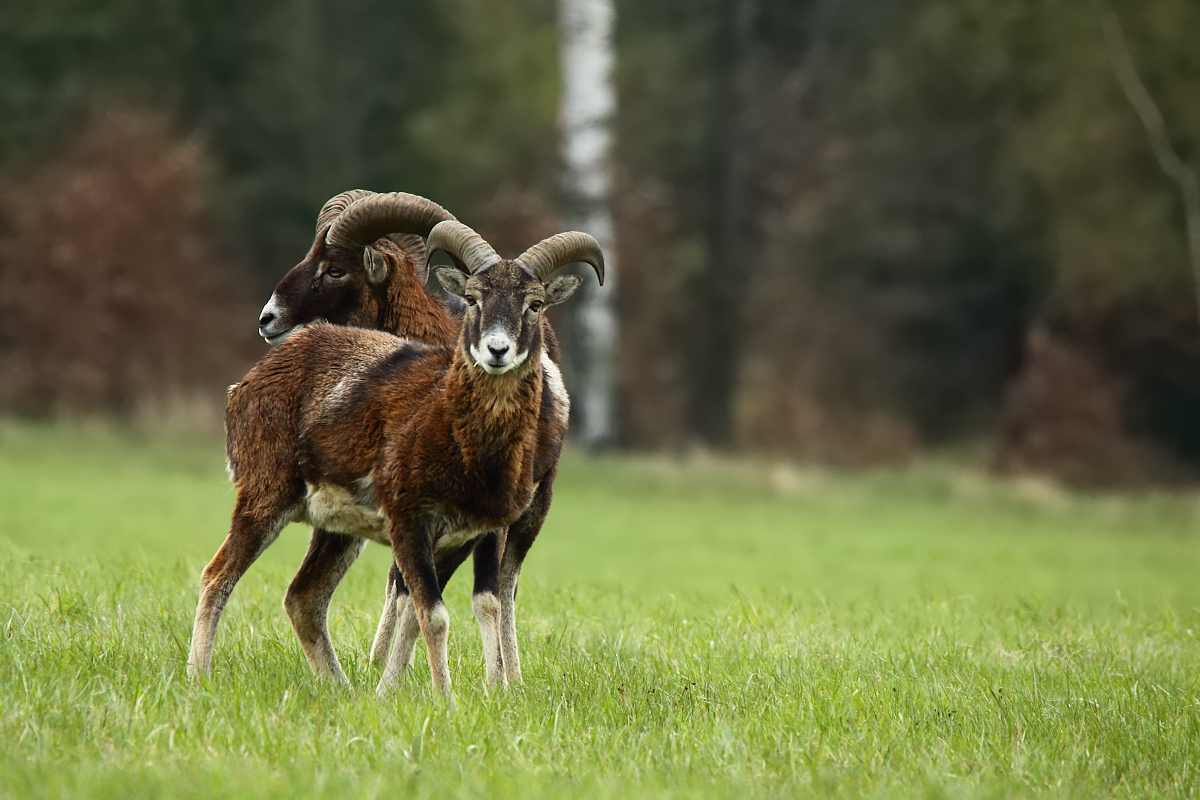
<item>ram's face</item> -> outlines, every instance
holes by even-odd
[[[467,306],[464,322],[463,342],[471,359],[489,374],[497,375],[507,373],[527,363],[531,352],[541,345],[541,316],[544,308],[566,299],[580,283],[575,276],[559,276],[546,285],[524,267],[512,261],[500,261],[470,276],[452,268],[439,268],[436,273],[444,288],[449,292],[462,298]]]
[[[319,241],[304,259],[291,270],[277,286],[259,317],[259,334],[270,344],[277,344],[299,328],[319,320],[360,327],[373,327],[379,315],[378,301],[364,271],[361,253],[350,249],[326,246]]]

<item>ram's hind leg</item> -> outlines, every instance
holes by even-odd
[[[327,625],[328,608],[334,592],[350,567],[361,553],[366,544],[365,539],[315,528],[305,557],[285,596],[284,605],[314,673],[320,677],[348,683],[329,636]]]
[[[402,598],[406,600],[407,592],[398,568],[393,561],[389,570],[384,602],[376,632],[371,646],[370,663],[374,665],[384,664],[390,652],[401,610],[399,603]]]
[[[202,573],[200,595],[195,618],[187,670],[190,677],[209,675],[215,634],[221,614],[236,584],[252,564],[278,536],[291,510],[299,501],[299,493],[278,491],[272,496],[251,495],[240,489],[229,534],[214,557]]]
[[[377,693],[381,698],[398,687],[403,681],[412,662],[416,643],[420,633],[420,627],[414,608],[406,591],[398,593],[396,609],[397,622],[393,627],[395,635],[390,645],[382,676],[377,686]]]
[[[488,683],[492,687],[503,689],[507,684],[501,646],[501,604],[499,594],[499,571],[505,531],[493,531],[481,537],[474,549],[474,586],[472,596],[472,606],[480,631]]]

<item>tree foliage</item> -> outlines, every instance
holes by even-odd
[[[754,230],[745,232],[745,308],[728,310],[746,321],[733,364],[730,420],[734,443],[856,462],[900,457],[916,445],[992,433],[1008,424],[1010,385],[1054,359],[1028,358],[1030,336],[1045,337],[1089,363],[1089,386],[1108,375],[1129,434],[1148,437],[1183,458],[1200,458],[1200,342],[1179,197],[1156,163],[1136,114],[1116,80],[1101,21],[1105,5],[1091,0],[918,0],[754,0],[747,71],[754,78],[743,110]],[[220,236],[265,289],[306,247],[315,210],[332,193],[356,186],[416,191],[438,199],[510,251],[554,229],[558,212],[556,122],[558,85],[554,2],[269,0],[261,3],[125,0],[20,0],[0,36],[0,164],[12,180],[63,151],[79,121],[98,105],[130,100],[159,109],[179,130],[203,133],[215,163],[212,199]],[[721,162],[722,2],[716,0],[618,1],[617,209],[622,267],[621,417],[627,443],[678,447],[695,437],[686,410],[697,401],[686,361],[690,332],[706,323],[694,312],[721,202],[713,175]],[[1189,36],[1200,26],[1200,8],[1188,0],[1114,1],[1136,68],[1163,114],[1173,147],[1194,169],[1200,156],[1200,53]]]

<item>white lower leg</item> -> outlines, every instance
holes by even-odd
[[[434,687],[440,690],[448,699],[452,694],[448,663],[448,638],[449,616],[444,604],[439,601],[428,611],[421,627],[425,636],[431,673]]]
[[[407,596],[402,596],[397,599],[398,631],[393,640],[392,645],[384,671],[377,688],[377,694],[384,696],[401,683],[411,662],[420,628],[413,605]]]
[[[503,668],[509,685],[522,683],[521,669],[516,634],[515,607],[515,594],[519,569],[508,572],[502,572],[500,579],[500,601],[501,605],[500,638]]]
[[[399,611],[397,605],[398,592],[395,583],[389,579],[384,604],[371,649],[370,660],[371,665],[379,665],[384,663],[391,649],[397,626]]]
[[[479,625],[487,675],[488,685],[504,689],[506,684],[500,640],[501,604],[496,594],[489,592],[483,592],[472,595],[472,608]]]
[[[215,634],[221,613],[227,600],[227,595],[217,591],[212,587],[203,587],[196,612],[187,668],[188,675],[193,679],[210,674]]]
[[[326,630],[314,641],[300,641],[313,671],[319,678],[330,680],[345,684],[349,682],[343,671],[331,641]]]
[[[195,618],[187,668],[188,675],[193,679],[210,674],[215,634],[222,613],[236,584],[245,571],[278,536],[282,525],[282,515],[277,519],[274,527],[266,531],[259,531],[261,538],[254,542],[254,532],[243,530],[244,520],[241,525],[236,511],[234,523],[224,543],[202,574],[200,594]]]

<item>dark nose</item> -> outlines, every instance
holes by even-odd
[[[264,328],[271,324],[276,319],[276,315],[272,312],[265,312],[260,318],[258,322],[259,324],[259,328]]]
[[[494,358],[498,359],[504,356],[509,351],[509,346],[505,345],[500,347],[496,347],[489,344],[488,349]]]

